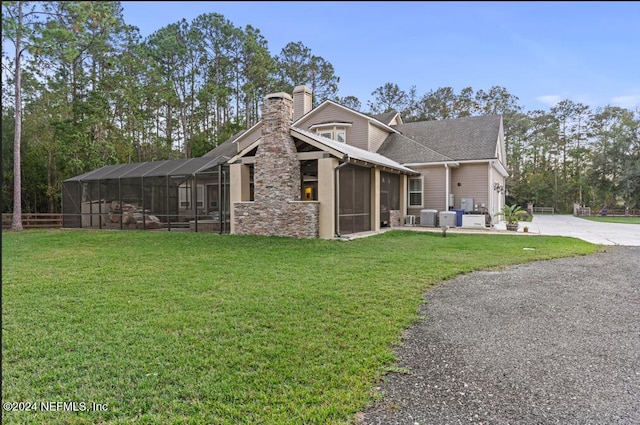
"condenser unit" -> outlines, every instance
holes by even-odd
[[[433,227],[437,226],[438,211],[436,210],[427,209],[423,209],[422,211],[421,209],[420,220],[420,225],[423,226]]]

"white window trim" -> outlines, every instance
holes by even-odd
[[[184,183],[178,186],[179,190],[179,208],[188,210],[192,208],[192,194],[193,186],[190,184]],[[197,208],[204,208],[204,185],[196,185],[196,204]]]
[[[423,175],[419,177],[410,177],[407,182],[407,190],[408,188],[407,201],[408,207],[422,207],[424,203],[424,180]],[[420,192],[420,204],[411,204],[411,194]],[[413,192],[411,189],[411,180],[420,180],[420,188],[419,192],[414,190]]]
[[[344,133],[344,139],[341,143],[347,143],[347,128],[353,125],[349,123],[326,123],[324,124],[319,124],[310,126],[310,130],[315,130],[316,134],[322,137],[328,137],[323,134],[330,134],[329,139],[336,141],[338,141],[337,135],[341,132]]]

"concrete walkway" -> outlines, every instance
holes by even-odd
[[[592,221],[568,215],[536,215],[531,223],[521,223],[520,227],[528,224],[530,232],[543,235],[566,236],[578,238],[594,244],[607,245],[640,246],[640,225],[634,224],[627,224],[600,222]]]
[[[501,222],[495,225],[490,229],[450,228],[447,232],[454,233],[501,234],[519,235],[526,236],[533,235],[564,236],[577,238],[594,244],[603,245],[640,246],[640,224],[624,224],[592,221],[568,215],[536,215],[531,222],[520,222],[518,232],[507,231],[505,222]],[[371,236],[395,229],[385,228],[377,232],[363,232],[345,236],[339,239],[346,241]],[[394,230],[404,230],[434,232],[443,232],[440,227],[404,226]],[[524,226],[528,227],[528,234],[523,232]]]

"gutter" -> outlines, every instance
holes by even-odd
[[[335,232],[335,236],[339,238],[341,237],[340,233],[339,220],[339,170],[346,165],[350,164],[349,156],[345,154],[343,158],[344,162],[334,169],[334,196],[335,200],[334,205]]]

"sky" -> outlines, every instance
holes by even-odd
[[[365,110],[373,91],[387,83],[395,84],[407,92],[414,85],[419,96],[442,87],[452,87],[457,94],[465,87],[487,91],[494,86],[505,87],[527,111],[548,110],[564,98],[596,108],[611,105],[632,109],[640,108],[640,2],[463,2],[343,1],[339,2],[161,1],[121,1],[125,22],[138,27],[143,37],[184,18],[189,22],[201,14],[219,13],[238,27],[254,26],[265,37],[272,55],[277,55],[288,42],[300,42],[333,65],[335,73],[340,79],[338,97],[356,96]]]

